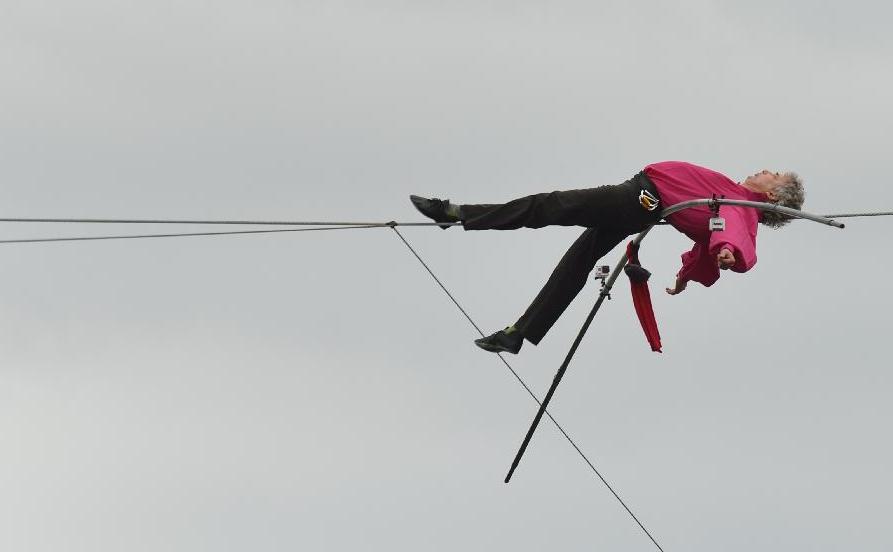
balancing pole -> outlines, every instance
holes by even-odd
[[[604,283],[598,299],[590,312],[571,347],[564,361],[557,372],[549,389],[515,457],[504,481],[509,482],[523,455],[552,397],[579,345],[605,298],[609,297],[610,291],[619,274],[628,262],[628,258],[626,252]],[[681,210],[705,204],[718,213],[719,205],[731,205],[783,213],[795,218],[801,218],[844,229],[844,225],[830,218],[801,211],[770,203],[757,202],[741,200],[713,199],[701,199],[684,202],[674,205],[664,210],[661,214],[661,219]],[[649,226],[635,237],[632,243],[638,245],[653,226]]]

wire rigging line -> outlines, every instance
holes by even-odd
[[[13,244],[87,241],[141,239],[184,237],[259,234],[261,234],[338,230],[346,230],[384,227],[388,225],[380,225],[356,226],[339,226],[323,227],[256,230],[209,232],[175,233],[159,234],[124,235],[96,236],[66,237],[19,239],[0,240],[0,245]]]
[[[218,219],[210,220],[182,219],[124,219],[102,218],[30,218],[16,217],[14,218],[0,218],[0,222],[27,223],[54,223],[115,224],[171,224],[194,225],[261,225],[284,226],[354,226],[373,227],[396,226],[434,226],[457,225],[461,223],[409,222],[366,222],[298,221],[250,220],[222,220]]]
[[[84,219],[62,218],[0,218],[0,222],[27,223],[102,223],[125,224],[196,224],[219,225],[269,225],[310,226],[315,228],[212,232],[171,233],[155,234],[65,237],[0,240],[0,245],[9,244],[90,241],[132,239],[210,236],[255,234],[324,230],[361,229],[403,226],[459,226],[460,222],[449,223],[387,222],[332,222],[286,221],[230,220],[191,220],[163,219]],[[893,211],[882,211],[821,215],[829,219],[863,217],[893,216]],[[662,225],[669,224],[665,221],[661,221],[656,224]]]
[[[447,223],[425,222],[401,222],[311,221],[240,220],[214,219],[209,220],[193,219],[135,219],[113,218],[63,218],[7,217],[0,219],[0,223],[52,223],[109,224],[171,224],[194,225],[236,225],[336,227],[370,228],[404,226],[459,226],[460,222]],[[25,240],[0,240],[0,244],[7,243],[29,243],[123,239],[224,235],[248,234],[253,232],[242,231],[238,232],[209,232],[158,234],[127,236],[108,236],[65,238],[49,238]],[[822,215],[826,219],[864,217],[893,216],[893,211],[863,212]],[[707,200],[695,200],[701,204]],[[262,231],[252,233],[267,233]],[[268,233],[280,232],[276,230]],[[660,224],[666,224],[663,220]]]
[[[658,549],[664,552],[661,546],[630,508],[570,436],[548,410],[544,410],[545,414],[586,463],[592,471],[601,481]],[[401,233],[395,227],[391,226],[396,234],[458,309],[480,335],[485,336],[483,332],[466,311]],[[501,353],[497,356],[538,405],[542,405],[540,400],[508,362]]]

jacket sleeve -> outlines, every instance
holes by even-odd
[[[756,221],[751,221],[748,216],[753,214],[743,212],[743,208],[727,207],[721,210],[721,215],[726,221],[726,229],[722,231],[712,232],[709,242],[709,257],[714,260],[721,250],[726,248],[732,251],[735,257],[736,261],[731,270],[741,273],[748,271],[755,265],[757,260],[756,251],[756,235],[750,230],[756,226]]]
[[[682,267],[676,276],[681,280],[686,281],[696,281],[707,287],[709,287],[719,279],[719,269],[716,263],[715,256],[711,256],[709,252],[709,244],[697,241],[691,250],[682,254]]]

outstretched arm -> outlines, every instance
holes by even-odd
[[[715,256],[711,255],[708,250],[708,243],[698,243],[694,244],[691,250],[682,255],[682,266],[677,275],[675,288],[671,288],[673,296],[684,290],[688,282],[695,281],[700,283],[705,286],[709,287],[719,279],[718,261]]]
[[[757,260],[756,252],[755,233],[756,222],[750,220],[757,215],[753,211],[742,211],[742,208],[725,208],[721,211],[726,219],[726,230],[721,232],[711,232],[708,249],[718,268],[727,269],[741,273],[746,272],[754,266]]]
[[[666,292],[670,295],[675,295],[680,293],[685,290],[687,285],[687,281],[677,277],[674,288],[666,288]]]
[[[736,266],[737,260],[733,251],[727,247],[723,247],[715,258],[715,266],[723,270],[727,270]],[[676,295],[685,290],[689,280],[684,277],[682,273],[687,272],[684,268],[677,277],[673,288],[666,288],[666,292],[671,295]],[[712,283],[708,278],[704,285],[708,285]],[[688,271],[690,275],[692,271]]]

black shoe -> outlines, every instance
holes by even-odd
[[[500,330],[486,337],[480,338],[475,340],[475,344],[479,347],[489,352],[505,352],[517,354],[523,345],[523,337],[517,330],[507,334],[504,330]]]
[[[410,199],[417,210],[427,217],[437,222],[459,222],[458,218],[447,214],[447,209],[450,204],[449,200],[441,200],[436,198],[428,199],[420,196],[410,195]],[[440,225],[442,229],[448,229],[452,225]]]

